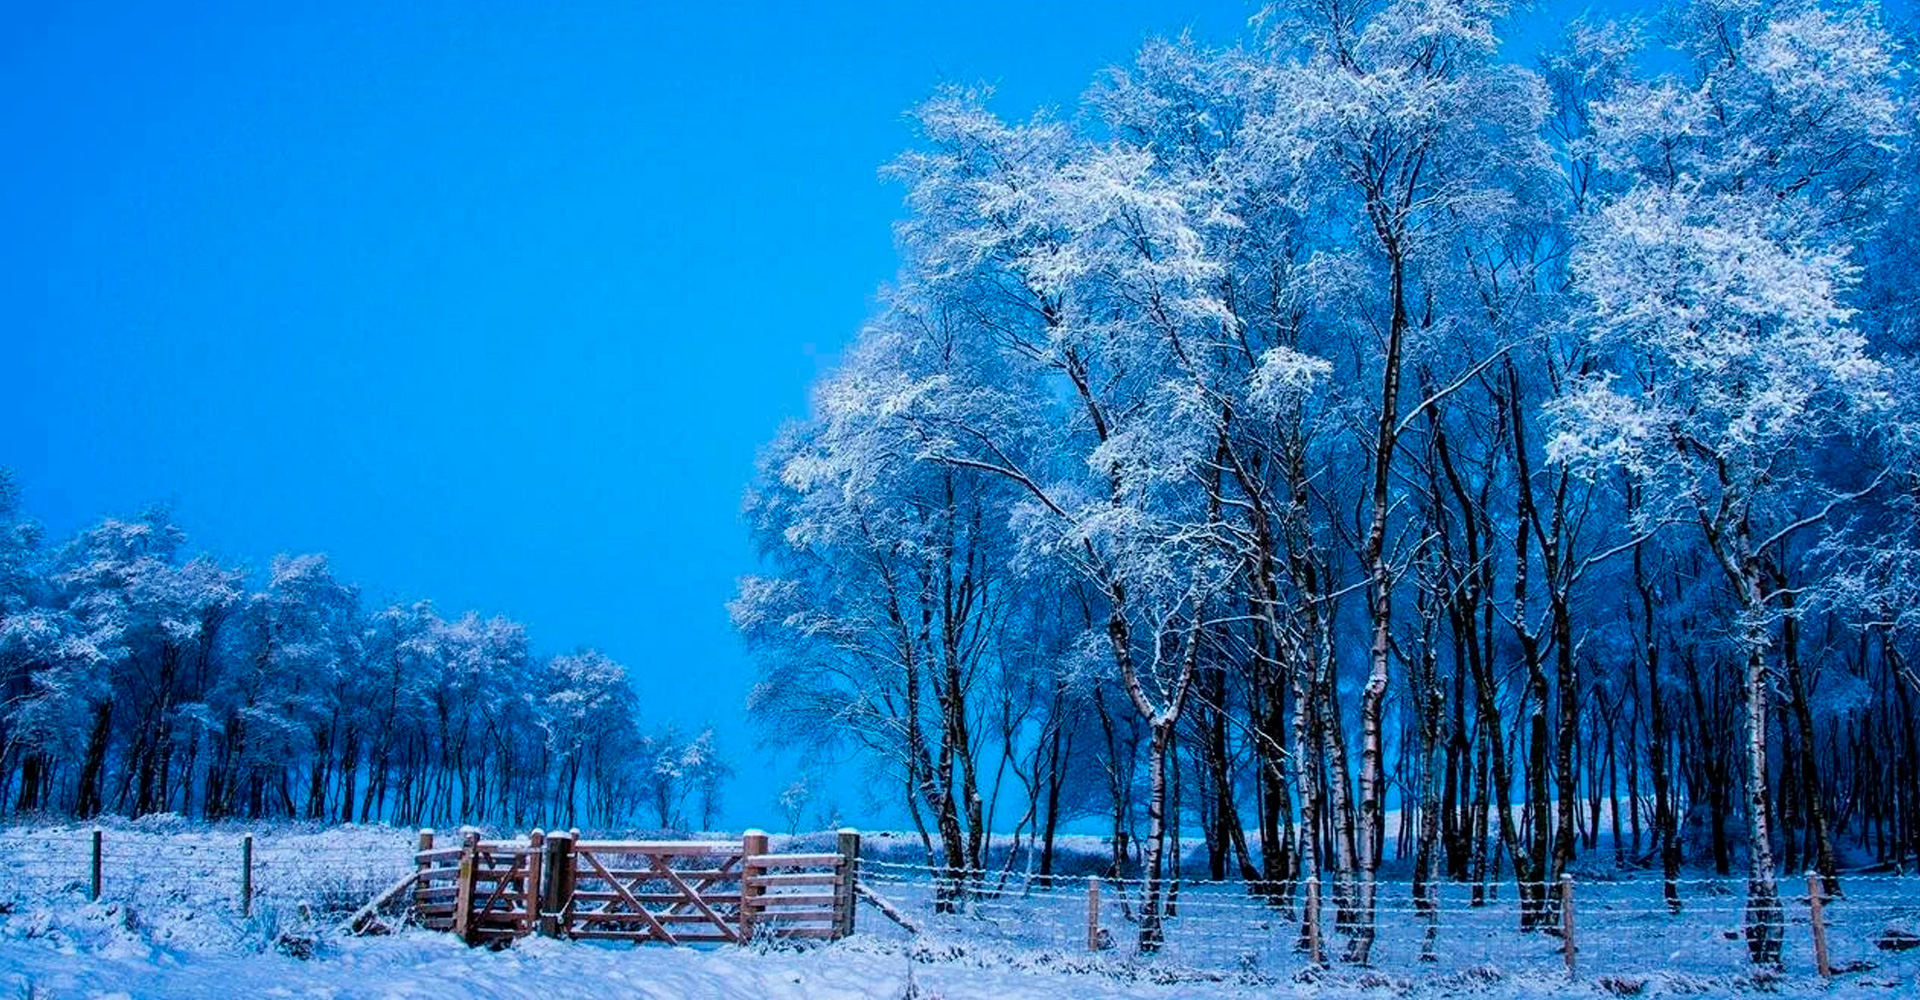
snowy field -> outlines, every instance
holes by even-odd
[[[10,940],[0,947],[0,988],[7,997],[156,998],[273,997],[386,1000],[508,1000],[753,998],[757,1000],[844,1000],[911,997],[950,1000],[1124,998],[1192,998],[1405,995],[1405,984],[1384,978],[1336,974],[1320,984],[1247,980],[1156,982],[1152,974],[1100,968],[1066,970],[994,955],[946,956],[934,961],[909,949],[855,940],[803,951],[634,949],[534,940],[501,952],[465,948],[444,935],[413,931],[395,937],[352,942],[323,957],[304,962],[273,953],[187,958],[65,953]],[[1588,985],[1569,991],[1562,978],[1487,976],[1415,989],[1416,995],[1468,994],[1493,998],[1608,994]],[[1713,983],[1689,983],[1681,994],[1714,993]],[[1883,987],[1871,995],[1900,995]]]
[[[1420,961],[1424,926],[1399,882],[1383,886],[1380,935],[1373,968],[1309,969],[1293,948],[1298,925],[1233,884],[1183,886],[1162,954],[1144,958],[1134,950],[1132,885],[1103,883],[1101,919],[1114,947],[1094,955],[1086,950],[1086,879],[1062,879],[1049,892],[1015,872],[957,914],[934,915],[929,875],[875,835],[862,881],[922,926],[917,939],[865,906],[856,938],[823,947],[678,949],[526,940],[507,950],[467,949],[448,936],[410,929],[394,936],[352,938],[337,930],[345,914],[409,870],[414,833],[385,827],[256,830],[254,913],[240,913],[240,837],[245,830],[159,820],[105,828],[101,901],[89,903],[90,828],[73,825],[0,829],[0,845],[13,860],[0,881],[0,998],[281,996],[326,998],[613,997],[899,998],[1081,997],[1484,996],[1800,994],[1901,997],[1920,995],[1920,949],[1892,953],[1873,944],[1890,929],[1920,930],[1920,879],[1855,876],[1828,910],[1833,961],[1843,971],[1829,987],[1814,975],[1807,912],[1796,884],[1782,885],[1789,917],[1785,974],[1756,976],[1744,960],[1738,881],[1689,878],[1682,917],[1667,914],[1655,879],[1608,880],[1591,873],[1576,884],[1579,971],[1569,983],[1557,938],[1516,932],[1509,886],[1485,908],[1471,908],[1465,886],[1445,887],[1432,961]]]

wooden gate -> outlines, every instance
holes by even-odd
[[[745,935],[741,919],[743,849],[736,843],[579,841],[571,846],[572,864],[559,891],[565,936],[576,938],[651,941],[673,944],[704,942],[740,943]]]
[[[859,835],[843,830],[834,853],[770,853],[767,834],[751,831],[738,842],[582,840],[576,833],[543,834],[535,830],[525,842],[483,841],[468,831],[457,848],[435,848],[431,832],[421,833],[413,900],[414,918],[425,927],[452,931],[470,943],[504,942],[535,933],[554,937],[682,944],[741,943],[757,937],[835,939],[852,933]]]
[[[414,885],[414,918],[425,927],[453,931],[469,942],[508,940],[534,932],[539,914],[542,856],[538,831],[525,843],[480,840],[476,832],[464,835],[460,847],[434,849],[431,832],[423,832],[416,860],[419,870]]]

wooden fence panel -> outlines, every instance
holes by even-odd
[[[843,906],[852,904],[851,881],[854,875],[850,858],[841,853],[756,853],[742,863],[755,890],[744,899],[748,920],[756,935],[798,939],[833,939],[844,936]]]

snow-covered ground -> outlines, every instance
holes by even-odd
[[[527,998],[531,1000],[606,1000],[610,998],[803,1000],[918,997],[952,1000],[1121,998],[1213,998],[1288,995],[1382,995],[1355,976],[1340,985],[1248,981],[1155,983],[1149,975],[1036,968],[993,957],[952,957],[917,961],[909,948],[855,941],[801,951],[634,949],[533,940],[501,952],[464,948],[448,936],[413,931],[394,937],[353,942],[306,962],[271,953],[189,958],[66,952],[11,940],[0,946],[0,996],[112,998],[312,997],[342,1000]],[[1485,978],[1466,983],[1475,994],[1492,997],[1561,996],[1566,984],[1548,977],[1529,979]]]
[[[1829,988],[1813,974],[1806,908],[1788,884],[1787,969],[1782,977],[1755,977],[1742,955],[1739,882],[1691,878],[1683,916],[1667,914],[1654,879],[1609,880],[1594,872],[1576,883],[1579,973],[1568,982],[1557,938],[1516,931],[1509,886],[1486,908],[1471,907],[1463,886],[1445,888],[1432,961],[1421,961],[1423,925],[1398,882],[1383,887],[1380,936],[1373,968],[1310,969],[1294,949],[1297,925],[1236,885],[1187,885],[1160,955],[1138,955],[1129,885],[1104,884],[1100,919],[1114,947],[1095,955],[1086,950],[1087,880],[1063,878],[1051,891],[1015,874],[956,914],[935,915],[928,873],[878,835],[862,880],[922,926],[916,938],[863,907],[857,937],[825,947],[680,949],[526,940],[507,950],[468,949],[445,935],[410,929],[394,936],[353,938],[337,931],[342,916],[409,869],[414,832],[385,827],[269,828],[255,831],[255,910],[240,913],[239,843],[243,830],[159,820],[106,827],[101,901],[88,902],[89,827],[45,826],[0,829],[0,847],[14,862],[0,874],[0,998],[282,996],[328,998],[611,997],[900,998],[1205,998],[1299,996],[1651,996],[1806,993],[1885,997],[1920,995],[1920,950],[1890,953],[1873,945],[1889,927],[1913,930],[1920,915],[1920,880],[1861,877],[1847,881],[1847,898],[1829,907],[1833,960],[1845,970]]]
[[[1572,981],[1548,971],[1512,972],[1488,965],[1462,973],[1414,978],[1393,973],[1335,968],[1315,977],[1271,978],[1242,974],[1197,978],[1166,975],[1153,967],[1079,960],[1045,954],[1016,954],[937,938],[917,945],[857,938],[825,947],[796,950],[635,948],[531,939],[502,952],[467,948],[447,936],[414,930],[393,937],[338,941],[306,961],[270,951],[196,956],[135,945],[96,950],[10,937],[0,944],[0,996],[27,998],[120,998],[310,997],[331,1000],[479,1000],[485,998],[552,1000],[751,998],[758,1000],[842,1000],[913,997],[952,1000],[1051,1000],[1294,997],[1469,996],[1495,998],[1619,995],[1637,989],[1643,996],[1692,996],[1755,992],[1889,998],[1913,996],[1918,988],[1911,972],[1848,976],[1829,989],[1806,975],[1760,985],[1726,977],[1657,972],[1639,976],[1581,976]]]

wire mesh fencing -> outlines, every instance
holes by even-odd
[[[1368,967],[1415,978],[1571,971],[1591,978],[1662,973],[1710,979],[1761,974],[1750,962],[1745,936],[1747,889],[1744,877],[1693,877],[1677,880],[1678,908],[1670,905],[1661,878],[1586,876],[1540,887],[1531,928],[1523,929],[1519,888],[1513,883],[1432,882],[1418,897],[1411,881],[1377,881]],[[860,862],[859,881],[931,935],[1057,960],[1151,965],[1162,969],[1279,978],[1312,973],[1306,885],[1176,880],[1164,882],[1158,947],[1143,948],[1145,882],[1135,879],[1041,876],[1012,872],[957,873],[937,867],[867,857]],[[1783,959],[1787,973],[1842,975],[1889,966],[1919,968],[1920,922],[1920,877],[1882,874],[1841,875],[1841,894],[1822,898],[1817,917],[1804,879],[1782,878],[1779,883],[1786,937]],[[1349,889],[1329,880],[1317,886],[1322,901],[1314,925],[1325,962],[1338,969],[1366,925]],[[1825,962],[1816,952],[1815,920],[1824,931]]]
[[[1349,887],[1330,880],[1315,885],[1322,904],[1310,911],[1308,884],[1171,880],[1164,882],[1158,946],[1143,947],[1145,883],[1138,879],[1038,875],[1019,871],[954,872],[942,867],[871,856],[857,862],[858,887],[907,922],[926,941],[985,947],[1038,964],[1130,966],[1166,974],[1280,979],[1314,975],[1313,944],[1336,971],[1366,923]],[[1677,975],[1712,981],[1757,974],[1746,952],[1747,886],[1742,877],[1688,877],[1676,881],[1677,908],[1659,877],[1589,873],[1529,894],[1542,909],[1524,930],[1519,888],[1512,882],[1434,882],[1418,895],[1407,880],[1377,881],[1367,968],[1416,980],[1571,971],[1583,977]],[[416,833],[384,827],[142,830],[137,828],[23,827],[0,830],[0,906],[62,906],[95,900],[144,912],[243,922],[257,913],[300,913],[306,922],[343,917],[416,870]],[[1850,872],[1830,897],[1816,881],[1790,877],[1779,880],[1785,938],[1783,960],[1788,974],[1920,974],[1920,876]],[[862,907],[857,934],[874,937],[906,934],[874,908]]]
[[[298,907],[318,915],[349,912],[414,868],[411,833],[372,827],[306,831],[297,830],[157,832],[134,829],[75,828],[0,829],[0,847],[9,861],[0,867],[0,899],[16,906],[35,902],[94,901],[246,917],[260,907]]]

